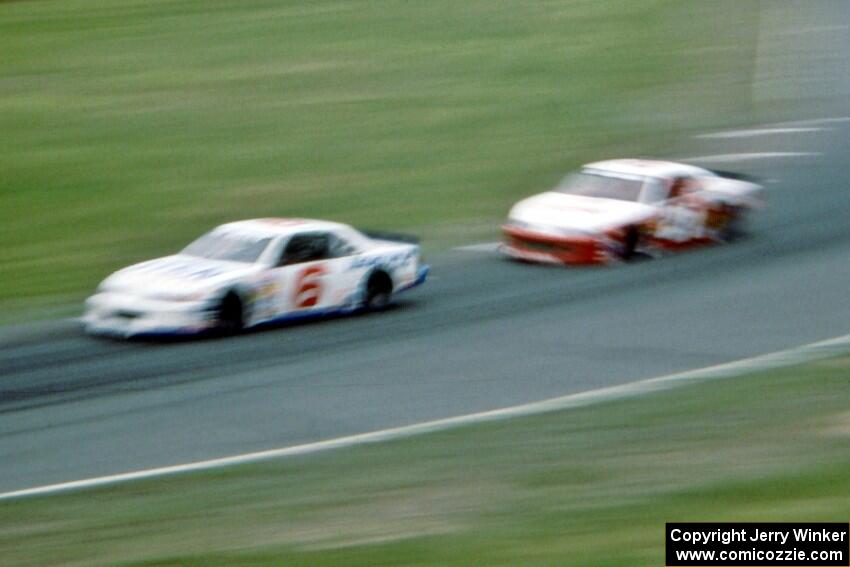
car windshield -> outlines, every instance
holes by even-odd
[[[253,263],[258,259],[270,242],[271,237],[260,237],[247,234],[218,230],[214,230],[200,237],[182,250],[182,254],[209,259]]]
[[[644,182],[640,177],[624,177],[595,173],[588,171],[574,173],[566,177],[555,190],[562,193],[573,195],[638,202]]]

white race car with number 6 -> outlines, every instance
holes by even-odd
[[[189,334],[210,330],[233,332],[260,324],[362,310],[380,310],[388,304],[394,294],[424,282],[429,268],[420,264],[420,247],[408,239],[367,235],[346,225],[318,220],[268,218],[223,224],[196,240],[178,254],[133,265],[108,276],[88,300],[83,321],[87,332],[127,337],[142,335]]]

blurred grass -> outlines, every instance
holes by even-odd
[[[850,388],[850,355],[786,369],[694,385],[659,394],[588,407],[468,427],[396,441],[209,472],[124,484],[95,490],[0,503],[0,554],[4,565],[335,565],[358,566],[394,565],[655,566],[663,564],[663,530],[665,521],[846,521],[850,503]]]
[[[663,155],[674,150],[682,132],[746,120],[752,112],[750,91],[758,9],[757,1],[685,2],[677,0],[428,1],[376,0],[258,1],[45,0],[0,3],[0,273],[0,313],[77,300],[110,271],[132,262],[172,252],[209,227],[226,220],[271,215],[325,217],[364,226],[417,231],[434,247],[494,236],[498,223],[514,199],[546,188],[571,167],[588,160],[629,155]]]

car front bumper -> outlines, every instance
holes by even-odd
[[[208,302],[202,301],[170,301],[145,298],[130,294],[111,292],[100,292],[90,297],[86,302],[85,311],[82,321],[86,332],[93,334],[115,336],[124,338],[147,335],[182,335],[199,333],[211,328],[213,324]]]
[[[542,232],[505,225],[503,229],[505,240],[498,250],[502,253],[513,258],[531,262],[557,264],[588,265],[606,264],[616,261],[617,257],[610,242],[605,237],[579,236],[555,236]]]

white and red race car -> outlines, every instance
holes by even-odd
[[[356,311],[361,309],[380,310],[388,304],[393,294],[423,283],[429,268],[420,264],[420,250],[417,244],[388,237],[370,236],[343,224],[316,220],[268,218],[224,224],[199,238],[177,254],[127,267],[107,277],[87,301],[83,322],[88,332],[128,337],[141,335],[190,334],[216,329],[231,332],[260,324]]]
[[[743,222],[750,211],[763,206],[762,187],[735,174],[716,172],[690,165],[663,161],[622,159],[591,163],[567,177],[556,188],[520,201],[511,210],[503,229],[505,240],[500,249],[505,255],[525,261],[562,264],[603,264],[628,260],[638,253],[654,256],[666,251],[686,248],[701,244],[731,240],[742,233]]]

